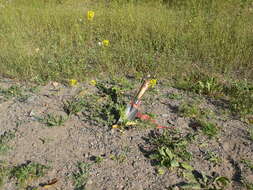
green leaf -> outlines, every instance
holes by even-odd
[[[168,157],[172,160],[175,156],[170,150],[169,148],[166,148],[165,151]]]
[[[230,181],[227,177],[221,176],[222,177],[218,177],[213,181],[217,183],[217,185],[222,186],[220,187],[224,187],[227,186],[230,182]]]
[[[187,170],[193,171],[191,170],[195,169],[190,165],[188,163],[182,162],[180,164],[181,167]]]
[[[158,154],[152,154],[148,157],[152,160],[158,160],[160,157],[160,155]]]
[[[171,167],[179,167],[179,162],[173,159],[170,164]]]
[[[198,182],[192,172],[190,172],[186,171],[188,172],[183,172],[183,178],[184,178],[188,181],[192,183],[197,183]]]
[[[205,174],[201,173],[201,174],[203,178],[202,178],[204,183],[207,184],[208,180],[208,178]]]
[[[167,148],[163,147],[159,149],[160,156],[161,155],[163,156],[166,157],[166,154],[165,149]]]

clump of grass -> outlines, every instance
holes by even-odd
[[[81,162],[80,161],[77,165],[77,168],[78,170],[72,173],[72,177],[75,188],[75,190],[80,190],[84,189],[86,184],[88,180],[89,174],[90,164],[85,163]]]
[[[211,138],[217,136],[219,131],[219,129],[215,124],[204,120],[198,119],[196,122],[197,128],[201,130],[203,133],[204,134]]]
[[[201,80],[199,80],[195,85],[194,83],[192,87],[195,92],[199,94],[203,94],[211,96],[211,95],[213,96],[217,95],[222,92],[222,87],[220,83],[218,82],[216,78],[212,77],[210,77],[205,78]]]
[[[48,127],[59,126],[63,125],[64,123],[68,118],[65,117],[61,115],[48,114],[43,118],[38,119],[43,123],[47,125]]]
[[[244,159],[240,161],[248,168],[252,171],[253,171],[253,162],[250,160]]]
[[[22,95],[22,91],[20,87],[15,85],[12,86],[6,89],[0,89],[0,94],[2,94],[7,98],[13,97],[17,97]]]
[[[107,81],[113,86],[117,86],[117,87],[120,92],[124,92],[133,90],[134,88],[134,81],[130,81],[130,80],[123,76],[121,77],[115,76],[111,76],[110,79],[110,81]]]
[[[10,169],[4,165],[5,164],[0,163],[0,188],[4,185],[5,181],[8,177],[9,175]]]
[[[169,94],[165,97],[167,97],[171,99],[178,100],[180,100],[184,97],[180,94],[179,94],[173,93],[175,94]]]
[[[178,107],[178,111],[181,116],[188,117],[192,119],[193,120],[203,119],[207,119],[214,118],[215,116],[214,112],[212,110],[204,108],[202,108],[195,102],[184,102]]]
[[[13,167],[10,172],[10,176],[11,178],[15,178],[17,181],[17,186],[19,187],[23,187],[33,180],[44,176],[49,167],[38,163],[31,162],[27,162],[27,163]]]
[[[204,156],[204,160],[205,159],[209,161],[215,165],[220,164],[222,161],[221,157],[214,152],[210,151],[207,151]]]
[[[205,109],[203,109],[199,108],[196,104],[192,103],[184,103],[180,105],[178,109],[179,113],[183,116],[191,118],[193,121],[193,125],[196,129],[200,129],[203,133],[204,134],[210,137],[210,138],[215,136],[218,134],[219,130],[219,128],[213,123],[207,120],[207,119],[211,117],[213,113],[212,112]]]
[[[14,85],[12,85],[12,86],[6,89],[2,89],[0,86],[0,94],[2,94],[4,98],[4,100],[7,100],[13,97],[16,97],[18,101],[22,102],[26,100],[28,97],[28,95],[23,94],[23,92],[20,86]]]
[[[252,114],[253,112],[253,84],[252,84],[246,80],[242,81],[234,82],[224,82],[217,79],[219,78],[212,77],[208,75],[202,74],[193,74],[184,81],[176,85],[177,87],[181,88],[195,92],[199,94],[203,94],[215,98],[219,98],[226,99],[230,108],[230,109],[235,115],[239,115],[244,116],[248,114]]]
[[[253,114],[253,84],[252,84],[247,81],[241,81],[239,82],[233,82],[233,83],[229,85],[224,87],[224,91],[226,94],[226,95],[230,97],[230,106],[231,110],[235,113],[238,113],[244,116],[248,114]]]
[[[15,132],[11,131],[7,131],[3,133],[0,137],[0,154],[3,154],[7,152],[10,148],[8,145],[8,142],[15,137]]]
[[[179,113],[183,116],[186,117],[195,118],[200,116],[201,114],[199,107],[197,105],[193,103],[184,103],[180,105],[178,109]]]

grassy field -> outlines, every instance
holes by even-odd
[[[0,74],[21,79],[38,80],[59,80],[68,78],[85,79],[89,76],[103,74],[140,75],[147,72],[154,74],[159,78],[173,78],[180,79],[196,73],[205,73],[212,76],[229,79],[253,79],[253,69],[252,65],[253,55],[253,33],[252,29],[253,21],[253,8],[252,1],[248,0],[213,1],[207,0],[174,1],[170,0],[163,3],[159,1],[131,1],[127,3],[123,1],[55,0],[50,1],[46,0],[41,1],[33,0],[15,0],[11,1],[3,0],[0,5],[0,42],[1,46],[0,55]],[[86,15],[89,10],[95,11],[95,15],[92,21],[88,21]],[[101,47],[97,44],[104,40],[109,40],[109,47]]]
[[[201,94],[220,96],[230,96],[230,101],[235,112],[250,113],[252,109],[253,95],[252,91],[253,71],[253,32],[252,28],[253,22],[253,2],[249,0],[238,0],[222,1],[214,0],[148,1],[131,1],[111,0],[105,1],[83,0],[15,0],[11,1],[3,0],[0,5],[0,74],[8,77],[39,82],[54,80],[60,81],[74,79],[81,81],[96,77],[113,77],[130,75],[138,78],[149,72],[158,79],[168,79],[181,88],[191,90]],[[87,16],[88,11],[94,11],[94,18],[89,20]]]

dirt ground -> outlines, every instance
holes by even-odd
[[[0,161],[5,163],[9,166],[16,166],[30,161],[50,166],[45,176],[29,183],[30,189],[55,178],[59,181],[47,189],[70,190],[75,189],[72,175],[77,169],[77,162],[90,163],[89,175],[84,189],[91,190],[162,190],[174,186],[176,190],[177,184],[186,182],[176,170],[166,170],[162,176],[157,173],[157,168],[144,152],[152,148],[149,140],[151,133],[162,133],[165,129],[157,129],[153,127],[132,127],[120,131],[109,126],[104,126],[93,123],[80,114],[74,114],[60,126],[49,127],[38,119],[49,113],[59,114],[67,118],[67,114],[64,110],[64,101],[76,96],[82,88],[81,93],[97,93],[96,87],[86,83],[79,84],[75,87],[71,87],[57,83],[50,83],[44,86],[35,87],[31,84],[26,84],[7,79],[0,79],[0,85],[1,89],[7,89],[13,85],[20,86],[22,94],[6,98],[5,94],[0,94],[0,135],[7,131],[15,131],[15,137],[7,143],[11,149],[4,154],[0,155]],[[253,182],[253,171],[242,162],[242,160],[253,160],[253,142],[250,138],[248,130],[250,125],[235,118],[226,112],[223,104],[219,101],[173,88],[168,85],[161,83],[154,88],[157,89],[146,93],[141,109],[143,112],[152,113],[159,124],[174,127],[169,130],[180,130],[183,134],[188,132],[195,133],[194,124],[191,118],[183,116],[177,112],[179,107],[183,102],[197,101],[199,107],[209,110],[212,115],[209,119],[219,127],[218,137],[210,139],[203,134],[188,147],[193,156],[190,163],[196,171],[201,171],[209,175],[215,172],[230,179],[231,183],[225,189],[237,190],[246,189],[241,180],[244,179],[251,183]],[[222,161],[216,165],[205,159],[203,154],[208,151],[214,152]],[[13,190],[18,189],[14,177],[6,180],[2,190]],[[101,162],[95,162],[96,158],[101,158]],[[177,94],[176,98],[171,97],[170,94]],[[124,99],[129,99],[129,92]]]

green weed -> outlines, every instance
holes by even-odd
[[[253,84],[252,84],[247,81],[242,81],[238,82],[234,82],[231,84],[225,87],[224,90],[227,95],[230,96],[230,107],[232,111],[236,114],[238,113],[243,116],[247,115],[248,114],[253,114]]]
[[[119,92],[119,88],[112,86],[107,86],[107,84],[98,82],[96,86],[99,89],[98,94],[92,95],[88,95],[84,97],[83,108],[82,113],[85,118],[84,119],[90,122],[93,122],[100,125],[107,126],[111,126],[116,123],[123,114],[124,113],[125,105],[122,96]]]
[[[230,184],[230,180],[226,177],[222,176],[220,176],[216,173],[212,173],[211,177],[195,170],[192,171],[185,172],[184,171],[183,176],[189,183],[182,185],[180,185],[180,189],[184,189],[182,190],[189,189],[210,190],[223,190]]]
[[[12,86],[6,89],[0,89],[0,93],[2,94],[7,98],[13,97],[17,97],[22,95],[22,91],[20,87],[15,85]]]
[[[0,189],[4,184],[9,175],[10,170],[9,169],[8,167],[4,166],[4,164],[0,163]]]
[[[26,100],[28,97],[28,95],[24,95],[22,90],[20,86],[14,85],[12,85],[12,86],[6,89],[2,89],[0,86],[0,94],[2,94],[5,100],[6,98],[7,100],[13,97],[16,97],[18,101],[22,102]]]
[[[117,86],[118,90],[120,93],[130,91],[134,89],[134,82],[131,81],[125,77],[122,77],[112,76],[109,82],[112,86]]]
[[[58,126],[62,126],[64,123],[68,118],[61,115],[48,114],[43,118],[38,119],[43,123],[47,125],[49,127]]]
[[[71,115],[79,113],[81,110],[82,112],[82,110],[85,105],[85,100],[80,98],[74,98],[73,100],[69,100],[64,102],[64,106],[63,108],[65,112],[69,115]]]
[[[8,142],[15,137],[15,132],[9,131],[5,132],[0,136],[0,154],[3,154],[7,152],[10,148],[8,145]]]
[[[104,158],[100,156],[96,156],[94,162],[98,164],[102,163],[104,160]]]
[[[212,110],[204,108],[200,108],[200,106],[198,106],[197,102],[184,102],[178,107],[178,111],[181,116],[188,117],[192,119],[192,120],[205,119],[215,118],[215,114]]]
[[[197,126],[203,133],[204,134],[211,138],[217,136],[219,131],[219,128],[214,124],[210,122],[203,120],[197,120],[196,123]]]
[[[123,147],[122,150],[121,150],[114,154],[112,154],[108,157],[112,160],[114,160],[118,162],[119,163],[123,163],[125,160],[126,162],[126,160],[128,156],[127,156],[130,151],[130,149],[127,145],[126,147]]]
[[[222,161],[221,157],[218,156],[215,152],[207,151],[204,156],[205,159],[209,161],[215,165],[220,164]]]
[[[235,115],[239,115],[244,116],[248,114],[252,114],[253,106],[253,84],[245,80],[234,82],[229,82],[219,81],[218,78],[211,77],[204,74],[194,74],[189,77],[188,77],[186,81],[180,82],[176,86],[183,89],[192,91],[201,94],[207,95],[216,98],[221,98],[226,100],[228,105],[230,109]]]
[[[248,168],[252,171],[253,171],[253,162],[250,160],[244,159],[240,161]]]
[[[89,174],[90,164],[80,162],[77,164],[77,168],[78,170],[72,173],[72,177],[75,188],[75,190],[80,190],[84,189],[86,184],[88,180]]]
[[[17,181],[18,188],[19,187],[23,187],[33,180],[44,176],[49,167],[38,163],[28,162],[27,163],[17,166],[13,167],[10,172],[10,176],[11,178],[15,178]]]
[[[165,97],[167,97],[171,99],[178,100],[180,100],[184,97],[180,94],[169,94]]]
[[[160,168],[161,167],[165,167],[169,169],[171,168],[171,169],[180,167],[186,169],[192,169],[192,167],[184,161],[190,161],[192,157],[191,153],[187,151],[187,148],[190,142],[192,142],[195,138],[195,136],[191,134],[185,135],[187,136],[182,136],[182,134],[175,132],[170,131],[170,133],[166,132],[162,134],[155,134],[151,137],[150,141],[153,147],[152,153],[149,155],[150,159],[156,161]]]
[[[29,88],[28,91],[34,93],[38,93],[40,91],[40,87],[38,86],[33,86]]]
[[[218,81],[213,77],[209,77],[211,78],[206,78],[203,80],[197,81],[197,83],[192,85],[193,90],[197,93],[199,94],[212,95],[216,95],[222,91],[222,87]]]
[[[253,183],[245,181],[243,183],[245,188],[248,190],[253,190]]]
[[[117,161],[119,163],[123,163],[127,158],[127,156],[123,153],[119,153],[121,154],[112,154],[109,156],[111,160]]]
[[[197,105],[193,103],[184,103],[180,105],[178,109],[179,113],[183,116],[186,117],[195,118],[200,116],[201,114],[199,107]]]

